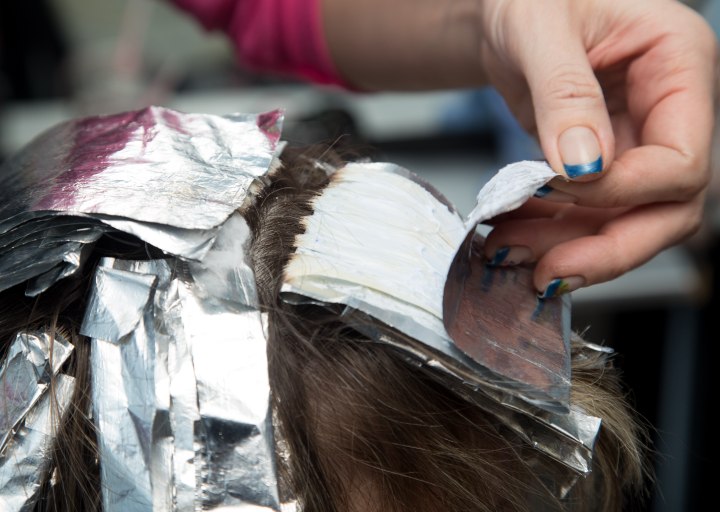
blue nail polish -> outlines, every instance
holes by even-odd
[[[548,285],[543,293],[539,295],[539,298],[543,299],[555,297],[564,293],[568,290],[568,284],[562,279],[558,278],[551,281]]]
[[[489,263],[490,266],[497,266],[501,264],[505,260],[508,255],[510,251],[510,247],[500,247],[495,253],[492,259]]]
[[[535,197],[540,198],[547,196],[549,193],[553,191],[553,188],[547,185],[544,185],[537,189],[537,190],[534,194]]]
[[[575,178],[587,175],[601,172],[603,167],[603,161],[601,156],[594,161],[590,163],[584,164],[570,165],[564,164],[564,168],[567,175],[571,178]]]

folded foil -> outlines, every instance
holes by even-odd
[[[569,407],[570,377],[569,298],[538,301],[532,287],[532,269],[488,269],[479,254],[482,239],[474,233],[477,223],[519,206],[555,175],[545,163],[521,162],[505,167],[479,192],[477,206],[464,221],[452,206],[430,186],[391,163],[353,163],[334,173],[327,188],[312,202],[313,214],[304,220],[305,232],[296,237],[296,250],[286,267],[281,291],[285,300],[294,303],[342,304],[348,307],[345,313],[346,321],[372,338],[396,346],[430,370],[461,384],[464,395],[473,394],[474,401],[502,419],[506,425],[537,449],[565,465],[577,475],[590,471],[594,441],[601,422]],[[463,282],[453,299],[456,316],[451,326],[444,317],[447,310],[448,280],[459,278]],[[377,329],[373,319],[380,321],[388,327]]]
[[[26,416],[46,392],[52,379],[58,372],[73,350],[73,346],[60,335],[53,336],[44,332],[19,332],[10,346],[0,371],[0,383],[2,390],[0,397],[0,454],[5,448],[7,443]]]
[[[74,390],[74,379],[58,372],[73,350],[73,346],[59,335],[52,337],[47,333],[19,332],[11,345],[0,372],[0,380],[3,389],[0,398],[0,510],[11,512],[30,509],[49,466],[53,439]]]
[[[102,259],[95,273],[80,333],[91,339],[93,417],[97,426],[103,501],[105,511],[242,510],[291,510],[293,501],[280,503],[277,485],[275,445],[271,420],[264,317],[259,313],[253,273],[245,259],[251,231],[238,211],[248,206],[276,157],[282,116],[278,111],[257,115],[210,116],[153,107],[135,112],[69,121],[44,133],[0,168],[2,186],[0,216],[0,291],[25,282],[27,295],[35,295],[79,270],[95,249],[118,257]],[[6,481],[8,506],[25,506],[48,465],[52,433],[44,411],[48,370],[34,370],[11,350],[4,369],[14,387],[4,389],[4,397],[12,399],[3,416],[5,453],[26,463],[17,469],[9,462],[0,466],[0,474]],[[56,385],[63,408],[69,398],[67,378],[59,374]],[[58,351],[65,345],[56,342],[56,366],[64,360]],[[44,375],[32,387],[30,374]]]
[[[238,214],[224,225],[219,242],[207,255],[214,272],[195,262],[192,267],[179,259],[135,261],[104,258],[97,270],[92,294],[81,332],[93,338],[93,415],[98,431],[104,511],[193,510],[280,510],[271,415],[264,322],[253,293],[231,294],[240,288],[247,292],[254,281],[241,282],[246,269],[241,252],[232,259],[227,251],[235,243],[245,244],[250,231]]]
[[[247,510],[290,511],[300,507],[278,489],[266,351],[266,318],[259,312],[253,274],[247,259],[250,232],[242,214],[276,162],[282,113],[217,117],[152,107],[134,112],[69,121],[47,131],[0,167],[0,291],[25,282],[27,296],[36,295],[81,269],[93,251],[114,255],[98,265],[80,333],[91,338],[93,418],[97,425],[104,511]],[[307,231],[287,271],[283,293],[287,300],[346,304],[346,320],[376,339],[402,348],[410,359],[497,415],[531,445],[582,474],[588,467],[597,420],[567,407],[563,361],[544,364],[533,380],[517,379],[507,365],[492,365],[477,351],[447,333],[444,312],[449,301],[462,314],[462,285],[456,293],[445,289],[450,269],[471,265],[475,223],[518,203],[553,176],[531,164],[519,188],[505,177],[465,221],[440,194],[405,170],[385,164],[352,165],[333,175],[331,186],[315,201],[316,214],[306,219]],[[28,506],[47,466],[55,423],[47,383],[72,348],[56,341],[51,359],[42,332],[9,355],[3,367],[7,407],[1,419],[0,490],[9,510]],[[538,304],[531,321],[545,322],[562,334],[570,303],[559,300]],[[73,380],[57,373],[53,397],[63,410],[72,394]],[[489,291],[504,279],[517,279],[511,274],[487,274]]]
[[[87,253],[103,235],[116,230],[131,234],[166,253],[199,261],[211,247],[220,225],[236,210],[245,206],[270,166],[278,144],[282,115],[279,111],[256,115],[219,116],[183,113],[160,107],[149,107],[138,111],[68,121],[46,131],[0,167],[3,185],[0,195],[0,290],[28,281],[28,295],[37,295],[57,281],[76,272]]]

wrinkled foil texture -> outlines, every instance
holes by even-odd
[[[103,486],[103,503],[105,511],[190,510],[246,510],[280,510],[270,404],[270,397],[263,318],[255,305],[226,299],[238,283],[228,280],[220,284],[214,273],[193,273],[185,262],[176,259],[136,261],[105,258],[97,270],[91,302],[99,307],[89,308],[80,333],[92,337],[93,415],[97,426]],[[231,260],[227,259],[225,270],[232,274]],[[214,257],[215,271],[224,270]]]
[[[4,184],[0,213],[0,290],[25,282],[27,295],[35,295],[79,270],[104,234],[117,256],[162,250],[167,257],[150,259],[104,258],[97,268],[80,334],[91,337],[93,416],[98,431],[103,503],[106,511],[197,510],[292,510],[293,502],[279,503],[266,357],[265,318],[259,313],[252,270],[244,259],[251,231],[239,213],[259,189],[276,155],[282,119],[280,111],[257,115],[214,116],[184,113],[153,107],[136,112],[70,121],[45,132],[0,169]],[[49,380],[37,350],[29,350],[34,359],[10,353],[4,371],[17,386],[4,389],[4,397],[13,399],[1,421],[7,434],[0,471],[0,494],[14,510],[27,507],[48,463],[52,429],[43,392]],[[69,402],[72,380],[58,374],[54,390],[61,409]],[[62,365],[59,349],[65,346],[56,342],[55,365]],[[31,374],[43,375],[31,387]]]
[[[448,333],[443,322],[443,291],[457,252],[479,222],[519,206],[555,175],[547,165],[537,162],[520,162],[503,169],[478,193],[478,204],[465,221],[434,189],[417,178],[407,179],[408,172],[392,164],[362,163],[348,165],[334,174],[329,185],[313,202],[313,214],[304,220],[306,231],[296,237],[297,250],[286,267],[282,289],[284,299],[293,303],[330,303],[348,306],[347,321],[379,341],[393,344],[433,371],[462,384],[460,391],[497,416],[526,441],[573,471],[572,479],[590,470],[593,446],[601,421],[568,407],[570,381],[569,370],[558,378],[560,389],[556,397],[534,392],[533,383],[516,382],[490,369],[489,362],[473,357],[472,351],[461,350]],[[559,317],[569,321],[569,302],[565,300],[539,302],[538,307],[560,311]],[[379,320],[403,336],[392,337],[373,326],[367,316]],[[509,353],[505,364],[513,367],[538,363]],[[560,341],[569,357],[569,338]],[[569,336],[569,331],[558,325],[557,334]],[[529,317],[526,326],[531,336],[534,327]],[[560,404],[552,398],[566,399]]]
[[[104,258],[97,267],[81,332],[92,339],[93,415],[97,428],[105,511],[194,510],[297,510],[296,502],[280,503],[269,396],[264,318],[259,312],[253,274],[245,258],[250,231],[239,213],[261,187],[278,149],[282,113],[217,117],[152,107],[135,112],[69,121],[42,134],[0,169],[3,181],[0,204],[0,291],[25,282],[27,295],[33,296],[78,271],[101,240],[112,239],[117,255],[139,252],[121,233],[148,245],[146,257]],[[352,251],[304,261],[320,279],[285,283],[284,292],[288,300],[347,304],[351,320],[360,311],[413,338],[403,349],[443,379],[449,378],[541,450],[582,473],[594,440],[595,420],[575,410],[563,416],[518,392],[454,345],[443,326],[443,288],[452,256],[485,214],[480,211],[464,222],[443,197],[404,169],[368,166],[395,181],[382,192],[364,192],[370,200],[364,209],[348,212],[336,207],[346,202],[344,195],[323,194],[328,216],[339,222],[314,231],[312,216],[308,220],[308,232],[353,246],[371,235],[369,211],[388,228],[375,256],[382,265],[379,273]],[[5,432],[0,463],[0,494],[17,509],[27,506],[47,464],[55,417],[45,385],[60,365],[47,369],[48,347],[9,359],[3,369],[31,384],[26,388],[3,391],[14,400],[2,420]],[[67,405],[73,389],[73,379],[58,373],[54,389],[61,412]],[[530,172],[522,192],[512,191],[515,202],[551,178],[545,171]],[[341,263],[350,265],[359,278],[354,282],[328,277],[328,269]],[[398,338],[383,339],[379,332],[371,334],[378,340],[398,344]],[[367,179],[357,179],[353,187],[367,186]],[[433,198],[419,201],[418,189]],[[396,202],[413,208],[398,212]],[[309,244],[300,243],[299,258]],[[159,260],[151,247],[165,253]],[[414,231],[394,237],[413,225]],[[31,372],[39,376],[32,385]]]
[[[259,179],[267,173],[275,153],[283,115],[278,111],[257,115],[219,116],[183,113],[160,107],[149,107],[139,111],[67,121],[43,133],[0,167],[3,184],[0,202],[0,291],[29,280],[28,295],[38,294],[60,279],[76,272],[94,243],[104,234],[116,230],[132,234],[166,253],[200,261],[212,245],[219,226],[236,210],[245,206],[253,191],[261,186]]]
[[[2,391],[0,395],[0,473],[0,509],[9,512],[19,511],[32,504],[50,461],[50,452],[54,435],[74,391],[74,379],[58,372],[73,350],[73,346],[58,334],[52,337],[47,333],[19,332],[12,343],[0,372]],[[51,379],[54,379],[51,392]]]

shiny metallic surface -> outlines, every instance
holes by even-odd
[[[217,273],[199,267],[197,279],[187,264],[174,259],[139,262],[105,259],[98,268],[90,304],[81,332],[112,335],[114,340],[93,339],[93,400],[102,464],[104,510],[280,510],[276,469],[263,319],[255,306],[242,303],[254,300],[254,276],[247,274],[242,257],[231,257],[234,241],[244,244],[248,233],[244,218],[236,216],[223,226],[217,244],[207,255]],[[218,275],[235,277],[227,281],[219,280]],[[234,297],[230,293],[238,290],[247,292]],[[243,283],[243,276],[253,279]]]
[[[254,275],[245,257],[251,234],[243,217],[237,214],[262,187],[262,179],[276,157],[282,113],[218,116],[187,114],[153,106],[142,111],[70,121],[47,131],[1,168],[3,186],[0,216],[0,289],[27,282],[26,294],[36,295],[79,269],[102,235],[111,235],[116,254],[143,252],[143,242],[167,254],[166,259],[103,258],[96,270],[81,333],[91,338],[92,411],[98,434],[103,506],[105,511],[238,510],[280,510],[267,367],[264,317],[258,311]],[[12,348],[4,368],[5,398],[13,398],[1,420],[8,434],[6,452],[24,458],[22,439],[38,438],[28,451],[36,462],[13,473],[10,463],[1,466],[16,503],[26,503],[26,497],[11,485],[29,475],[39,482],[45,463],[35,449],[41,445],[46,451],[52,438],[49,428],[43,438],[24,434],[30,418],[38,415],[48,381],[47,350],[35,350],[26,336]],[[67,357],[58,341],[54,360],[57,369]],[[119,231],[136,237],[140,242],[115,237]],[[65,404],[70,395],[57,397]]]
[[[103,258],[95,272],[81,333],[91,338],[93,420],[97,424],[104,511],[295,511],[301,507],[278,489],[276,457],[283,452],[274,439],[266,349],[266,318],[259,312],[254,277],[249,262],[250,230],[241,214],[276,160],[282,112],[219,117],[152,107],[135,112],[69,121],[46,132],[0,168],[0,291],[27,282],[26,294],[35,295],[80,270],[98,243],[112,239],[115,258]],[[516,176],[501,170],[503,177],[478,196],[478,206],[465,221],[443,196],[409,172],[391,164],[353,164],[331,175],[331,184],[315,202],[315,214],[305,219],[307,231],[297,239],[298,250],[287,268],[283,294],[288,301],[346,304],[346,320],[375,340],[402,348],[409,359],[499,418],[531,446],[565,464],[572,471],[563,488],[588,469],[599,421],[533,391],[532,383],[512,381],[455,341],[444,324],[445,286],[459,247],[478,222],[517,205],[552,177],[545,168],[523,165]],[[0,455],[0,503],[15,511],[29,503],[45,468],[56,417],[50,416],[47,383],[73,348],[56,340],[54,358],[42,333],[12,348],[3,369],[3,398],[13,400],[0,414],[3,436]],[[57,374],[58,403],[62,411],[72,394],[72,378]]]
[[[142,318],[145,311],[157,278],[153,275],[130,272],[99,266],[96,271],[93,285],[94,289],[87,306],[80,334],[93,338],[119,343],[125,336],[136,330]]]
[[[103,492],[103,507],[106,512],[152,510],[154,498],[151,476],[153,447],[158,430],[154,428],[156,421],[161,421],[162,410],[156,402],[155,380],[158,361],[154,333],[154,313],[150,299],[153,294],[157,278],[147,273],[140,274],[111,268],[114,260],[108,258],[97,268],[89,303],[94,309],[88,308],[81,330],[86,335],[109,334],[106,339],[93,337],[91,355],[93,417],[96,423]],[[161,440],[165,433],[160,429]],[[171,507],[168,501],[163,507]]]
[[[64,374],[56,375],[52,396],[46,392],[25,417],[21,425],[17,426],[10,442],[4,447],[0,456],[0,511],[11,512],[31,510],[41,483],[47,471],[52,453],[52,442],[60,421],[68,406],[74,390],[74,379]]]
[[[327,188],[313,202],[313,214],[304,220],[305,232],[296,237],[296,251],[286,267],[281,291],[285,300],[293,303],[342,304],[349,307],[345,314],[346,322],[375,340],[394,345],[460,393],[497,416],[530,445],[569,468],[569,481],[589,471],[594,440],[599,428],[599,421],[569,408],[569,301],[564,299],[538,303],[529,279],[530,269],[493,271],[471,253],[474,245],[464,242],[480,221],[519,206],[555,175],[547,165],[536,162],[521,162],[504,168],[478,193],[478,205],[466,220],[417,178],[391,164],[351,164],[333,174]],[[445,322],[446,277],[459,275],[458,302],[472,278],[476,283],[470,298],[477,308],[492,310],[492,318],[475,325],[482,311],[468,316],[458,315],[452,326]],[[464,269],[457,269],[459,249],[468,251]],[[546,344],[536,342],[541,328],[549,332]],[[486,332],[487,323],[498,323],[497,329]],[[377,328],[376,319],[386,326]]]
[[[261,185],[259,179],[266,174],[275,154],[283,118],[279,110],[263,114],[219,116],[184,113],[160,107],[149,107],[138,111],[68,121],[45,132],[0,167],[0,178],[3,182],[0,200],[0,291],[34,278],[27,292],[33,296],[76,271],[93,244],[104,234],[116,230],[134,235],[150,245],[170,254],[199,261],[211,247],[219,227],[234,211],[247,205],[251,196]],[[71,223],[82,223],[83,227],[72,227]]]
[[[2,172],[6,186],[0,218],[9,218],[15,213],[52,211],[70,214],[101,214],[189,229],[211,229],[222,223],[229,214],[244,203],[251,182],[266,173],[275,150],[276,136],[268,134],[268,130],[278,130],[282,118],[278,114],[220,116],[184,113],[161,107],[149,107],[141,110],[106,116],[77,119],[59,125],[42,134],[4,165]]]
[[[73,350],[73,346],[60,335],[53,336],[47,332],[19,332],[11,343],[0,371],[0,384],[2,388],[0,395],[0,454],[5,448],[7,443],[16,429],[45,393],[50,385],[51,380],[58,372]]]

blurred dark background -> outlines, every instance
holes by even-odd
[[[284,138],[292,144],[328,142],[367,150],[376,158],[394,161],[425,177],[454,202],[462,213],[468,213],[480,186],[500,167],[514,160],[542,158],[536,144],[513,120],[499,96],[491,89],[420,94],[355,94],[251,73],[238,65],[222,35],[204,33],[194,21],[160,1],[136,0],[37,0],[0,2],[0,161],[47,127],[72,117],[134,109],[154,103],[182,110],[222,114],[238,111],[256,112],[282,107],[287,111]],[[704,227],[692,239],[659,255],[653,261],[613,282],[573,293],[573,326],[593,342],[611,345],[618,353],[616,362],[623,370],[632,401],[653,426],[658,485],[643,510],[662,511],[701,510],[716,497],[711,493],[718,448],[712,437],[711,413],[717,387],[713,377],[720,331],[718,264],[720,260],[720,169],[716,158]],[[720,0],[688,2],[716,28],[720,30]]]

